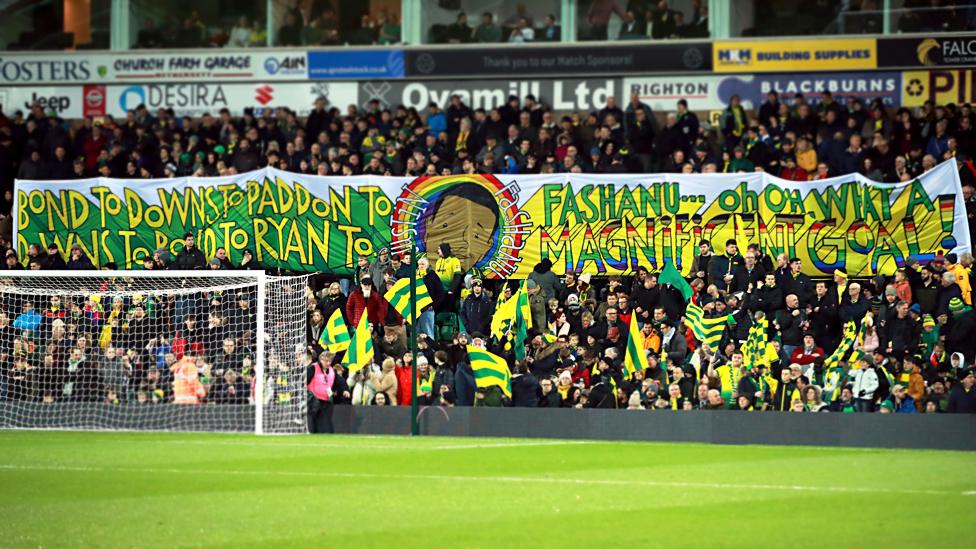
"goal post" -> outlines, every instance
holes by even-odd
[[[148,271],[5,271],[0,274],[0,428],[106,430],[227,431],[279,434],[307,432],[305,379],[308,276],[274,277],[259,271]]]

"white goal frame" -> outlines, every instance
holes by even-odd
[[[0,295],[10,292],[6,282],[13,282],[16,288],[28,289],[26,285],[16,286],[16,280],[43,279],[88,279],[103,281],[109,279],[140,279],[151,278],[200,281],[190,287],[202,292],[241,288],[253,285],[256,290],[255,315],[256,319],[254,372],[256,377],[253,399],[254,417],[254,433],[258,435],[269,434],[280,434],[273,431],[266,433],[265,423],[267,359],[265,345],[265,337],[268,324],[267,305],[269,284],[288,282],[301,288],[303,298],[309,275],[283,277],[271,276],[260,270],[149,270],[127,271],[87,270],[82,271],[64,270],[20,270],[0,272]],[[294,431],[300,433],[308,432],[305,420],[305,393],[297,395],[296,405],[301,412],[302,425]],[[181,292],[172,288],[163,288],[158,290],[148,289],[137,290],[144,295],[168,295]],[[0,428],[96,430],[76,427],[13,427],[4,425],[4,418],[0,416]],[[49,295],[57,291],[54,285],[45,289],[40,283],[35,295]],[[222,285],[218,282],[212,287],[206,286],[207,280],[237,279],[236,283]],[[305,312],[303,308],[301,326],[289,326],[288,331],[295,330],[305,336]],[[106,295],[133,295],[111,289],[100,293]],[[305,364],[298,364],[295,369],[304,381]],[[81,296],[82,292],[65,291],[69,295]],[[306,384],[302,381],[301,388]]]

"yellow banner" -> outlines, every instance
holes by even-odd
[[[713,46],[713,71],[721,73],[760,72],[825,71],[867,69],[877,69],[877,41],[873,39],[856,39],[814,40],[732,41],[718,41]]]
[[[966,103],[976,103],[976,90],[972,87],[976,81],[976,69],[957,69],[955,70],[908,71],[902,72],[902,100],[901,105],[905,107],[918,107],[930,100],[942,105],[953,103],[958,105]]]

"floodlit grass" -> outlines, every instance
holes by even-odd
[[[0,547],[188,547],[193,546],[260,547],[691,547],[874,547],[891,544],[919,547],[965,546],[976,507],[975,455],[961,452],[506,439],[325,436],[264,437],[218,434],[30,432],[0,431]]]

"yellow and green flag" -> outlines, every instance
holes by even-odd
[[[409,277],[405,277],[397,280],[393,285],[386,293],[384,297],[390,304],[407,322],[411,321],[413,309],[410,297],[410,292]],[[417,316],[425,308],[433,303],[426,286],[421,278],[415,278],[414,283],[416,295],[417,307]]]
[[[332,314],[326,323],[320,336],[319,342],[321,346],[331,352],[336,353],[347,350],[350,345],[350,335],[340,309],[336,309]]]
[[[491,328],[491,335],[497,340],[501,340],[509,330],[513,329],[517,312],[518,301],[519,293],[517,293],[507,300],[499,302],[492,317]]]
[[[638,372],[644,370],[647,366],[647,362],[644,347],[644,335],[637,327],[638,322],[636,316],[632,316],[630,323],[626,349],[623,364],[625,371],[626,377],[630,378]],[[678,333],[674,337],[681,337]]]
[[[517,294],[512,298],[516,300],[516,310],[514,322],[514,355],[517,361],[526,359],[525,346],[527,338],[527,330],[532,327],[532,320],[531,311],[528,299],[528,295],[524,280]]]
[[[343,362],[350,372],[358,371],[370,363],[374,355],[374,349],[366,312],[364,311],[349,343],[348,351],[345,356]]]
[[[468,345],[467,350],[471,367],[473,371],[477,387],[482,388],[493,386],[499,386],[505,395],[511,398],[511,373],[507,363],[504,359],[481,348]]]
[[[728,322],[729,315],[715,318],[705,318],[705,313],[703,309],[697,305],[693,304],[689,304],[686,309],[684,322],[692,331],[696,339],[701,342],[708,344],[710,348],[716,349],[720,343],[725,327]]]
[[[532,327],[531,311],[523,280],[522,286],[507,300],[499,302],[492,317],[491,333],[496,341],[501,340],[508,331],[512,333],[512,343],[516,360],[522,360],[526,357],[524,348],[528,329]]]
[[[518,314],[524,321],[526,330],[533,328],[531,310],[528,297],[528,293],[525,285],[525,281],[523,281],[519,290],[515,297],[517,298]]]
[[[825,359],[824,363],[825,369],[829,369],[838,365],[840,361],[847,357],[858,338],[858,333],[857,324],[853,321],[849,321],[844,328],[842,338],[834,352],[830,356]]]
[[[764,318],[750,327],[746,342],[742,347],[744,367],[750,369],[762,364],[769,366],[774,362],[779,361],[779,356],[772,344],[768,340],[768,321]]]

